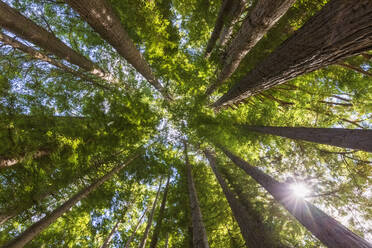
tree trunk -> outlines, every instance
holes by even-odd
[[[103,248],[108,248],[112,239],[113,239],[114,235],[117,230],[119,225],[120,225],[121,221],[122,220],[118,220],[108,236],[105,240],[102,246],[100,247]]]
[[[301,140],[340,147],[360,150],[370,152],[372,152],[372,130],[358,129],[329,128],[317,128],[295,127],[254,127],[246,126],[242,128],[249,130],[266,134],[270,134],[293,139],[297,140]]]
[[[270,55],[247,74],[241,81],[237,83],[223,96],[212,105],[216,108],[238,102],[257,93],[288,81],[298,76],[321,68],[335,63],[346,58],[360,53],[372,49],[372,1],[368,0],[332,0],[327,4],[301,28]]]
[[[64,0],[70,5],[100,36],[114,47],[119,54],[123,57],[141,74],[167,99],[170,100],[170,97],[167,92],[155,77],[152,72],[150,67],[141,54],[137,49],[135,45],[122,25],[120,20],[114,12],[109,3],[105,0]]]
[[[192,224],[193,248],[209,248],[209,246],[206,232],[202,218],[202,214],[200,208],[196,190],[195,185],[192,174],[192,169],[188,159],[187,150],[187,144],[184,140],[184,148],[186,167],[188,186],[189,197],[191,212]]]
[[[215,155],[209,150],[204,150],[204,153],[207,158],[212,169],[217,179],[228,202],[234,216],[238,224],[245,242],[246,247],[267,248],[284,247],[283,245],[279,244],[273,240],[273,236],[270,232],[265,226],[262,220],[261,216],[258,215],[253,208],[254,207],[250,205],[248,209],[244,207],[229,188],[223,177],[220,173],[217,168],[217,163]]]
[[[344,62],[338,62],[337,65],[339,65],[345,68],[353,70],[362,74],[369,77],[372,77],[372,73],[369,72],[362,69],[358,67],[356,67],[352,65],[348,64]]]
[[[4,158],[0,157],[0,169],[10,167],[22,162],[26,159],[26,155],[21,156],[16,158]],[[36,151],[32,156],[33,159],[37,159],[50,154],[50,151],[48,150],[38,150],[40,151]]]
[[[55,55],[60,58],[65,60],[105,80],[107,79],[104,71],[87,58],[70,48],[53,34],[24,16],[0,0],[0,27],[5,29],[28,41],[33,43],[46,51]]]
[[[69,67],[58,61],[49,57],[41,52],[35,49],[20,42],[15,39],[8,36],[0,31],[0,41],[5,44],[9,45],[18,50],[22,51],[27,54],[32,58],[38,60],[43,61],[55,66],[63,71],[75,76],[76,76],[97,86],[107,88],[107,86],[104,86],[99,84],[90,78],[86,75]]]
[[[142,222],[142,221],[149,209],[150,208],[146,208],[142,215],[138,221],[132,234],[127,241],[125,245],[125,248],[129,248],[130,245],[134,238],[137,231],[139,227]]]
[[[52,212],[37,222],[32,225],[17,237],[9,242],[2,247],[5,248],[16,248],[23,247],[41,232],[45,229],[65,213],[69,211],[75,204],[86,197],[92,192],[105,182],[113,177],[117,173],[120,171],[128,164],[138,157],[139,155],[137,154],[126,162],[121,165],[116,167],[109,172],[107,174],[96,181],[76,194],[63,204]]]
[[[168,248],[169,240],[169,235],[167,232],[166,236],[164,248]]]
[[[159,237],[160,231],[161,231],[161,227],[164,216],[165,209],[167,198],[167,196],[169,188],[170,176],[169,176],[167,180],[166,186],[164,190],[164,193],[161,205],[159,212],[157,221],[156,226],[153,233],[152,240],[151,240],[149,248],[156,248]]]
[[[256,167],[252,166],[223,147],[219,146],[223,151],[236,165],[242,169],[263,187],[280,203],[307,229],[325,245],[330,248],[371,248],[372,245],[352,232],[334,219],[304,199],[294,196],[288,184],[279,182]]]
[[[246,55],[270,29],[287,11],[293,4],[296,0],[258,0],[258,1],[245,20],[236,36],[227,50],[227,55],[224,61],[221,71],[215,83],[210,86],[207,91],[208,95],[212,93],[216,88],[232,75],[239,65],[242,60]]]
[[[151,227],[155,211],[158,199],[160,194],[161,186],[162,183],[160,181],[158,190],[156,196],[156,197],[154,201],[150,215],[148,219],[148,222],[145,231],[143,235],[143,237],[139,246],[139,248],[145,248],[149,232],[150,232]]]

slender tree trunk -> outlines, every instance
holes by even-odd
[[[104,71],[87,58],[70,48],[53,34],[24,16],[0,0],[0,27],[5,29],[28,41],[33,43],[46,51],[55,55],[60,58],[65,60],[105,80],[107,80],[107,77]]]
[[[229,188],[223,177],[220,173],[217,168],[217,163],[215,155],[210,151],[206,149],[204,153],[207,158],[212,169],[217,179],[228,202],[234,216],[238,224],[245,242],[246,247],[265,248],[285,247],[274,240],[272,233],[266,228],[263,222],[261,217],[255,212],[252,206],[248,209],[244,207]]]
[[[150,208],[146,208],[144,212],[138,221],[132,234],[127,241],[125,245],[125,248],[129,248],[130,245],[134,238],[137,231],[145,216],[149,209]]]
[[[187,144],[184,140],[184,148],[186,167],[188,186],[189,197],[191,212],[192,224],[193,248],[209,248],[209,246],[206,232],[202,218],[202,214],[200,208],[194,181],[193,179],[191,165],[190,165],[187,153]]]
[[[164,248],[168,248],[169,240],[169,235],[167,232],[166,236]]]
[[[20,50],[29,55],[32,59],[43,61],[55,66],[63,71],[75,76],[76,76],[97,86],[107,88],[107,86],[104,86],[99,84],[90,78],[86,75],[79,71],[77,71],[71,68],[56,60],[51,58],[39,51],[20,42],[15,39],[8,36],[0,31],[0,41],[5,44],[9,45],[16,49]]]
[[[113,177],[117,173],[120,171],[128,164],[138,157],[140,155],[136,155],[129,159],[121,165],[116,167],[109,172],[107,174],[96,181],[76,194],[63,204],[48,215],[32,225],[17,237],[6,244],[2,248],[18,248],[23,247],[41,232],[45,229],[65,213],[69,211],[75,204],[86,197],[92,192],[105,182]]]
[[[242,169],[263,187],[280,203],[307,229],[325,245],[330,248],[371,248],[372,245],[352,232],[334,219],[304,199],[294,196],[288,184],[279,182],[256,167],[252,166],[223,147],[219,146],[223,151],[236,165]]]
[[[150,244],[149,248],[156,248],[158,242],[159,236],[161,229],[162,222],[164,217],[165,208],[167,199],[167,196],[169,188],[170,176],[169,176],[167,180],[166,187],[165,187],[162,201],[158,216],[157,222],[153,234]]]
[[[121,220],[118,220],[108,236],[105,240],[102,246],[100,247],[103,248],[108,248],[112,239],[113,239],[114,235],[117,230],[119,225],[121,224]]]
[[[362,74],[369,77],[372,77],[372,73],[368,72],[369,71],[362,70],[362,69],[346,63],[344,62],[338,62],[337,65],[339,65],[345,68],[353,70]]]
[[[160,181],[158,190],[156,196],[156,197],[154,201],[150,215],[148,219],[148,222],[145,231],[143,235],[143,237],[139,246],[139,248],[145,248],[148,236],[149,233],[151,228],[154,215],[158,199],[160,194],[161,186],[162,183]]]
[[[293,4],[296,0],[258,0],[256,4],[243,23],[238,33],[227,50],[227,55],[224,61],[221,71],[215,83],[210,86],[207,91],[207,94],[211,94],[216,88],[232,75],[242,60],[246,55],[270,29],[287,11]]]
[[[123,57],[140,73],[167,99],[171,99],[166,90],[155,77],[152,72],[150,67],[141,54],[137,49],[135,45],[122,25],[120,20],[114,12],[109,3],[105,0],[65,0],[87,23],[105,40],[113,46],[119,54]]]
[[[26,159],[26,155],[21,156],[16,158],[1,158],[0,156],[0,169],[3,168],[10,167],[22,162]],[[50,151],[48,150],[41,150],[34,152],[34,154],[32,156],[33,159],[37,159],[50,154]]]
[[[348,148],[360,150],[370,152],[372,152],[372,130],[358,129],[329,128],[318,128],[296,127],[273,127],[269,126],[265,127],[258,127],[244,126],[243,129],[249,130],[266,134],[270,134],[293,139],[297,140],[301,140],[340,147],[344,148]]]
[[[217,108],[234,103],[239,102],[248,97],[288,81],[298,76],[321,68],[335,63],[346,58],[360,53],[372,49],[372,1],[368,0],[332,0],[327,4],[301,28],[270,55],[247,74],[242,80],[237,83],[223,96],[212,105]]]

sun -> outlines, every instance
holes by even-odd
[[[311,191],[307,186],[306,184],[300,183],[294,183],[290,185],[290,189],[292,190],[293,195],[299,198],[304,198],[309,195]]]

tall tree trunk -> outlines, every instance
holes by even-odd
[[[246,55],[270,29],[287,11],[293,4],[296,0],[258,0],[256,4],[244,21],[239,31],[228,48],[226,57],[224,59],[222,69],[215,83],[209,87],[206,93],[209,95],[221,84],[232,75],[242,60]]]
[[[161,183],[160,181],[158,190],[156,196],[156,197],[154,201],[150,215],[148,219],[148,222],[145,231],[143,235],[143,237],[139,246],[139,248],[145,248],[148,236],[149,233],[151,228],[154,215],[158,199],[160,194],[161,187],[162,181]]]
[[[37,222],[32,225],[17,237],[6,244],[2,248],[18,248],[23,247],[41,232],[45,229],[65,213],[69,211],[75,204],[86,197],[92,192],[105,182],[113,177],[117,173],[120,171],[128,164],[138,157],[138,154],[131,158],[121,165],[116,167],[109,172],[105,175],[93,183],[76,194],[63,204],[52,212]]]
[[[166,90],[155,77],[152,72],[150,67],[141,54],[137,49],[135,45],[122,25],[120,20],[114,12],[109,3],[105,0],[64,0],[70,5],[100,36],[114,47],[119,54],[123,57],[140,73],[167,99],[171,99]]]
[[[56,60],[51,58],[39,51],[16,40],[16,39],[12,38],[5,34],[0,31],[0,41],[5,44],[9,45],[18,50],[22,51],[27,54],[32,58],[38,60],[46,62],[60,69],[65,72],[78,77],[97,86],[107,88],[107,86],[100,85],[91,78],[79,71],[77,71],[71,68]]]
[[[126,248],[130,248],[129,247],[134,238],[137,231],[145,216],[149,209],[148,207],[147,207],[138,221],[132,234],[127,241],[124,247]]]
[[[169,240],[169,233],[167,233],[166,236],[164,248],[168,248]]]
[[[22,156],[15,158],[4,158],[0,157],[0,169],[10,167],[22,162],[26,159],[26,155],[22,155]],[[50,154],[51,152],[48,150],[39,150],[35,152],[34,153],[32,156],[33,159],[37,159]]]
[[[170,176],[169,176],[167,180],[166,187],[165,187],[161,205],[158,216],[156,226],[154,230],[152,238],[150,244],[149,248],[154,248],[156,247],[158,242],[159,236],[161,229],[162,222],[164,217],[165,208],[167,199],[167,196],[169,188]]]
[[[112,239],[113,239],[114,235],[117,230],[119,225],[120,225],[122,220],[118,220],[108,236],[105,240],[101,247],[102,248],[108,248]]]
[[[202,214],[200,208],[194,181],[193,179],[191,166],[189,162],[187,150],[187,144],[184,140],[184,150],[185,156],[186,168],[188,187],[190,205],[191,211],[192,224],[193,248],[209,248],[209,246],[206,232],[202,218]]]
[[[243,129],[249,130],[266,134],[270,134],[293,139],[297,140],[301,140],[340,147],[344,148],[348,148],[360,150],[370,152],[372,152],[372,130],[358,129],[329,128],[318,128],[296,127],[273,127],[269,126],[265,127],[259,127],[243,126]]]
[[[235,196],[228,186],[223,177],[220,173],[217,168],[217,163],[215,155],[210,151],[206,149],[204,153],[207,158],[212,169],[217,179],[228,202],[234,216],[238,224],[245,242],[246,247],[266,248],[285,247],[273,239],[273,235],[270,230],[266,228],[261,217],[257,214],[253,208],[253,206],[249,206],[249,209],[245,208]]]
[[[223,105],[227,105],[238,102],[257,93],[288,81],[298,76],[321,68],[335,63],[346,58],[360,53],[372,49],[372,1],[368,0],[332,0],[327,4],[301,28],[270,55],[253,69],[240,81],[233,86],[227,93],[214,103],[214,107],[218,108]]]
[[[43,28],[21,14],[17,10],[12,8],[0,0],[0,27],[1,27],[28,41],[33,43],[46,51],[55,55],[60,58],[65,60],[105,80],[107,80],[107,77],[104,71],[87,58],[73,50],[59,39],[52,33]]]
[[[219,146],[222,151],[239,167],[242,169],[262,186],[297,219],[297,220],[325,245],[330,248],[371,248],[372,245],[352,232],[334,219],[304,199],[294,196],[288,184],[279,182],[256,167],[252,166],[223,147]]]

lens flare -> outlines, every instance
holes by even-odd
[[[301,183],[292,183],[290,187],[292,191],[293,195],[299,198],[304,198],[310,194],[310,190],[305,184]]]

